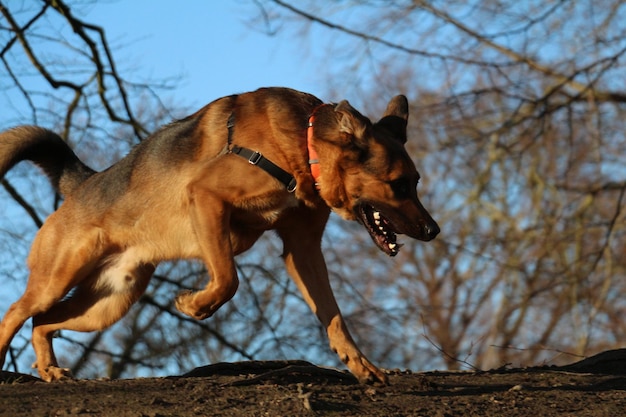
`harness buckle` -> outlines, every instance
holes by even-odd
[[[252,165],[256,165],[260,162],[262,158],[262,154],[260,152],[256,151],[255,150],[249,158],[248,162]]]
[[[295,178],[292,178],[287,186],[287,190],[289,193],[293,193],[296,189],[297,187],[297,183]]]

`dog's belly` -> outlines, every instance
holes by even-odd
[[[130,293],[146,285],[156,265],[157,264],[147,261],[150,256],[150,249],[143,247],[137,246],[129,248],[122,252],[110,255],[105,257],[92,278],[93,282],[92,287],[97,292]]]
[[[137,253],[143,260],[151,262],[158,262],[166,260],[188,259],[201,258],[201,250],[196,235],[193,231],[190,218],[181,216],[175,216],[167,219],[164,218],[158,225],[143,225],[138,227],[134,230],[136,233],[134,241],[137,248]]]

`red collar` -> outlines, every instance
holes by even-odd
[[[321,107],[329,104],[321,104],[314,109],[311,114],[308,121],[307,136],[307,144],[311,173],[314,179],[315,183],[315,188],[319,191],[319,179],[321,174],[320,169],[319,161],[319,157],[312,145],[313,130],[313,126],[316,112]]]

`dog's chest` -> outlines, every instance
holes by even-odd
[[[266,230],[274,228],[279,221],[285,216],[289,214],[291,210],[300,204],[293,194],[287,194],[281,192],[269,197],[267,196],[260,198],[254,198],[242,200],[235,206],[231,220],[232,224],[239,227],[248,227],[256,229],[264,229]]]

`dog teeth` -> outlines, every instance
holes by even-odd
[[[390,250],[394,250],[397,246],[398,245],[394,243],[390,243],[389,242],[388,247]]]
[[[373,211],[373,216],[375,225],[379,228],[380,231],[386,234],[383,229],[381,222],[381,217],[380,212],[376,211],[374,213]]]

